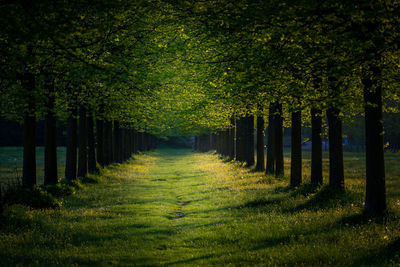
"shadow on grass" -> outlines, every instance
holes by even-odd
[[[280,186],[275,188],[274,191],[276,193],[287,193],[292,197],[296,197],[300,195],[305,196],[305,197],[318,191],[321,187],[320,185],[316,185],[309,183],[305,183],[307,184],[303,184],[297,187],[285,186]]]
[[[330,187],[331,186],[325,186],[321,188],[309,186],[297,188],[290,196],[303,195],[309,197],[306,201],[292,208],[288,208],[283,210],[285,212],[295,212],[303,210],[323,210],[351,204],[356,202],[361,198],[357,193],[349,191],[349,192],[342,190]]]
[[[286,245],[292,242],[298,243],[300,238],[322,234],[320,233],[328,234],[333,231],[339,230],[351,229],[355,226],[359,226],[369,224],[384,224],[390,221],[397,221],[400,219],[396,215],[392,213],[382,216],[371,217],[362,213],[358,214],[354,214],[349,216],[343,217],[332,224],[329,223],[322,227],[318,227],[317,229],[300,228],[295,228],[288,231],[283,236],[267,238],[263,242],[256,245],[249,250],[253,251],[265,249],[273,247]],[[366,252],[367,256],[361,257],[353,264],[354,266],[377,265],[385,260],[400,257],[400,239],[398,238],[385,247],[380,250]],[[336,239],[330,239],[330,242],[336,243]]]
[[[146,240],[150,238],[156,237],[158,241],[169,240],[171,235],[175,235],[177,230],[171,229],[159,229],[157,228],[138,225],[130,225],[132,226],[121,228],[123,227],[114,227],[111,232],[107,232],[106,230],[102,233],[94,233],[89,230],[83,230],[74,232],[71,236],[69,243],[75,246],[82,246],[82,244],[89,245],[96,245],[101,244],[105,242],[120,242],[130,240],[134,237],[138,240]]]
[[[282,194],[281,195],[280,197],[273,197],[257,199],[248,202],[244,204],[244,207],[248,207],[250,208],[257,207],[261,207],[271,205],[276,205],[288,200],[288,196],[294,198],[300,195],[305,196],[305,197],[313,193],[317,192],[320,187],[310,184],[305,184],[303,185],[295,188],[288,186],[281,186],[274,189],[272,193]]]
[[[373,216],[363,213],[354,214],[346,217],[343,217],[340,221],[339,219],[336,223],[337,229],[341,226],[355,226],[362,225],[370,223],[379,224],[384,224],[395,221],[399,221],[400,219],[396,214],[389,211],[388,211],[383,215],[379,215]]]
[[[235,162],[233,159],[228,156],[218,155],[218,158],[224,163],[231,163]]]
[[[356,266],[366,266],[368,265],[372,266],[376,266],[380,265],[384,262],[389,263],[387,264],[391,263],[391,259],[397,259],[392,263],[394,266],[396,261],[397,263],[400,257],[400,238],[397,238],[397,239],[391,242],[386,246],[376,251],[372,251],[367,255],[356,260],[354,264]]]
[[[193,257],[188,259],[180,260],[171,262],[164,264],[167,266],[181,264],[185,264],[185,265],[193,262],[199,260],[203,260],[212,258],[217,256],[218,255],[211,254],[207,254],[202,256],[197,257]]]
[[[250,208],[259,208],[264,207],[270,205],[275,205],[279,204],[285,200],[287,198],[285,197],[277,197],[273,198],[264,199],[266,198],[264,198],[252,200],[245,203],[243,207]]]

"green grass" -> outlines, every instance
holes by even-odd
[[[325,187],[316,190],[308,185],[292,190],[288,188],[288,177],[277,179],[252,170],[241,168],[238,163],[224,162],[213,153],[194,153],[189,150],[164,148],[153,152],[137,156],[126,164],[114,165],[101,172],[99,184],[89,185],[72,196],[65,198],[63,208],[56,210],[29,210],[19,205],[7,208],[0,236],[0,261],[2,266],[27,265],[52,266],[57,264],[68,265],[135,265],[150,266],[165,265],[188,266],[231,265],[266,266],[319,266],[323,265],[354,266],[375,265],[385,266],[400,265],[400,191],[398,167],[388,166],[388,194],[389,212],[385,218],[367,218],[362,215],[364,185],[362,168],[363,160],[357,160],[358,154],[346,155],[346,193],[334,192]],[[392,154],[388,159],[391,164],[399,161],[399,155]]]

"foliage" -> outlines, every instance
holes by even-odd
[[[345,118],[362,112],[362,79],[370,76],[369,64],[379,65],[382,70],[382,82],[388,110],[396,111],[399,99],[398,74],[398,40],[399,10],[395,1],[363,1],[359,3],[330,1],[322,3],[315,1],[243,1],[236,3],[224,0],[207,1],[131,1],[61,2],[56,5],[48,5],[40,1],[29,7],[22,1],[6,3],[0,7],[1,21],[0,39],[2,60],[0,89],[2,98],[0,111],[3,116],[20,120],[28,100],[35,100],[38,119],[43,116],[46,91],[43,85],[46,80],[52,79],[56,87],[56,109],[58,118],[65,120],[71,107],[78,104],[86,104],[97,117],[117,120],[128,123],[137,130],[154,134],[160,137],[190,135],[197,135],[230,127],[230,117],[267,110],[269,103],[279,100],[284,105],[285,117],[293,110],[304,109],[304,123],[309,120],[309,108],[316,107],[324,110],[329,106],[335,106],[342,111],[340,115]],[[28,73],[35,75],[36,85],[29,90],[23,86],[21,76]],[[378,51],[379,59],[371,50]]]

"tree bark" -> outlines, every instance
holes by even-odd
[[[344,178],[343,155],[342,132],[342,122],[339,116],[339,111],[337,108],[330,107],[327,111],[328,124],[329,130],[329,160],[330,164],[329,169],[329,185],[340,190],[344,190]]]
[[[276,177],[283,176],[284,174],[284,167],[283,146],[283,127],[282,108],[282,104],[278,103],[276,103],[276,107],[275,124],[274,128],[275,132],[275,136],[274,136],[276,144],[275,147],[275,156],[274,154],[275,162],[275,175]]]
[[[235,155],[235,133],[234,120],[232,117],[231,122],[232,125],[230,129],[229,127],[228,134],[228,157],[232,160],[234,159]]]
[[[246,128],[246,134],[245,139],[246,137],[246,145],[245,147],[246,159],[245,159],[247,166],[251,166],[255,164],[255,153],[254,148],[255,150],[254,139],[254,117],[253,115],[249,115],[247,116],[246,117],[246,124],[245,122]]]
[[[223,152],[224,156],[229,157],[230,153],[230,137],[230,133],[229,129],[227,129],[223,131],[223,136],[222,134],[223,142]]]
[[[244,132],[243,127],[244,129],[243,122],[243,118],[240,118],[236,120],[236,161],[243,162],[244,162]]]
[[[311,111],[312,136],[311,140],[312,142],[311,168],[311,183],[315,185],[320,185],[323,183],[322,168],[323,167],[322,162],[322,140],[321,136],[322,130],[322,111],[318,109],[312,108]]]
[[[260,171],[264,171],[265,167],[264,150],[264,119],[262,115],[258,116],[257,117],[257,160],[256,169]]]
[[[96,144],[97,160],[100,165],[100,166],[104,167],[106,165],[104,157],[104,131],[105,133],[104,124],[104,118],[103,120],[104,111],[102,108],[100,111],[100,116],[102,117],[97,117],[96,120],[96,130],[97,140]]]
[[[135,130],[133,130],[133,133],[134,137],[133,135],[134,141],[134,148],[133,153],[136,154],[138,153],[138,132]]]
[[[204,134],[199,137],[199,150],[202,152],[206,152],[210,150],[210,135],[206,134]]]
[[[130,127],[130,129],[127,129],[128,137],[129,145],[128,149],[127,158],[130,158],[132,156],[133,152],[133,131]]]
[[[88,171],[88,140],[87,121],[87,117],[86,119],[87,113],[86,108],[82,104],[79,109],[79,143],[78,164],[78,177],[84,177],[87,175]]]
[[[238,127],[237,128],[238,132],[237,133],[237,151],[236,160],[242,162],[246,162],[247,166],[254,165],[254,117],[251,115],[247,115],[241,118],[237,122]]]
[[[302,153],[301,142],[302,144],[301,135],[301,111],[292,112],[292,120],[291,143],[291,167],[290,186],[295,187],[300,185],[302,181]]]
[[[24,140],[23,163],[23,167],[22,184],[27,187],[33,187],[36,183],[36,145],[35,141],[36,137],[36,106],[33,94],[35,87],[35,76],[29,73],[25,73],[21,79],[21,83],[24,88],[26,92],[28,104],[26,109],[24,112]]]
[[[196,144],[197,150],[198,151],[200,151],[200,136],[197,136]]]
[[[275,152],[274,154],[275,148],[275,137],[274,139],[275,132],[274,128],[275,120],[275,105],[271,103],[269,107],[268,125],[267,130],[267,152],[266,173],[269,174],[273,174],[275,171]]]
[[[226,146],[227,146],[226,141],[226,130],[222,130],[220,133],[220,153],[222,156],[226,156],[227,155]]]
[[[198,145],[197,147],[198,141],[198,136],[195,136],[194,139],[193,149],[196,151],[198,150]]]
[[[125,161],[125,157],[126,141],[125,128],[121,127],[120,126],[120,130],[119,147],[119,159],[121,163]]]
[[[144,143],[144,136],[143,132],[138,132],[138,148],[140,152],[143,152],[145,148]]]
[[[148,133],[144,133],[144,147],[145,151],[146,151],[150,150],[149,145],[149,135]]]
[[[221,131],[218,131],[216,134],[216,152],[219,154],[221,154]]]
[[[112,141],[113,140],[112,135],[112,121],[108,120],[105,120],[104,125],[104,144],[103,148],[104,152],[104,165],[108,165],[112,163],[113,162],[113,158]]]
[[[216,150],[216,135],[217,134],[213,133],[211,135],[211,141],[210,146],[211,150]]]
[[[88,138],[88,172],[90,173],[94,173],[97,171],[96,160],[95,142],[94,127],[94,119],[92,114],[88,114],[90,115],[87,118]]]
[[[113,142],[113,161],[119,163],[121,163],[120,156],[120,125],[119,121],[115,120],[114,123]]]
[[[68,119],[67,134],[67,142],[66,161],[65,174],[65,178],[70,181],[77,179],[77,140],[78,124],[77,120],[78,114],[76,103],[72,103],[72,105]]]
[[[365,208],[365,212],[369,214],[383,214],[386,210],[385,166],[384,161],[384,132],[382,114],[382,88],[377,78],[381,76],[381,71],[379,67],[373,66],[369,68],[374,75],[370,78],[365,78],[362,80],[364,87],[363,91],[364,95],[365,115],[366,152],[366,187]]]
[[[57,161],[57,143],[56,145],[57,135],[56,119],[55,110],[55,93],[54,82],[51,80],[45,80],[46,94],[46,104],[45,127],[45,137],[44,174],[44,185],[58,184]]]
[[[131,141],[130,132],[128,128],[126,128],[124,129],[125,135],[125,160],[127,160],[129,158],[131,145],[130,139]]]

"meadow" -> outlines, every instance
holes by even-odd
[[[334,192],[327,187],[313,188],[308,183],[310,161],[304,160],[304,185],[294,189],[288,187],[288,177],[275,178],[226,160],[213,153],[197,153],[187,149],[162,149],[138,155],[123,164],[114,164],[103,170],[96,178],[100,183],[86,185],[74,195],[64,198],[62,208],[53,210],[34,210],[18,205],[6,208],[0,233],[0,260],[3,266],[26,265],[50,266],[58,264],[69,265],[205,266],[211,265],[266,266],[321,266],[325,265],[348,266],[391,266],[400,264],[400,179],[399,154],[386,154],[388,211],[384,217],[370,218],[362,215],[364,196],[364,159],[361,153],[345,153],[346,192]],[[323,174],[327,179],[327,168]],[[289,161],[286,153],[285,163]],[[309,156],[305,151],[305,159]]]

